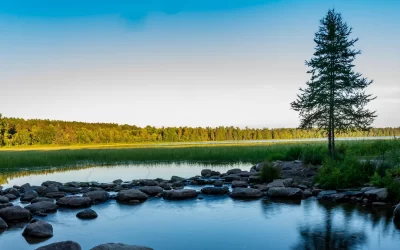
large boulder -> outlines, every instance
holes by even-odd
[[[33,222],[32,222],[26,226],[22,234],[23,236],[27,237],[44,238],[48,238],[53,236],[53,229],[52,225],[44,221],[37,220],[33,220]]]
[[[7,207],[0,210],[0,217],[4,219],[5,221],[10,222],[24,221],[28,221],[31,219],[31,215],[30,211],[26,209],[19,206],[9,206],[11,207]]]
[[[91,200],[89,197],[71,196],[66,196],[68,197],[63,197],[59,199],[56,203],[58,205],[62,207],[76,208],[80,208],[87,207],[91,206]]]
[[[201,172],[201,176],[206,177],[210,177],[212,172],[212,170],[210,169],[203,169]]]
[[[28,210],[32,213],[49,213],[56,212],[57,210],[57,205],[51,201],[40,201],[42,202],[37,202],[29,205],[24,208]]]
[[[63,185],[58,187],[59,191],[65,192],[67,193],[76,194],[80,192],[80,188],[78,188],[76,187]]]
[[[64,192],[52,192],[45,194],[45,197],[54,199],[58,199],[66,196],[66,193]]]
[[[139,190],[130,189],[128,190],[123,190],[117,193],[116,200],[120,202],[128,202],[133,200],[144,201],[148,199],[148,196],[144,193]]]
[[[159,184],[160,183],[155,180],[147,179],[144,180],[140,180],[139,183],[140,185],[145,186],[158,186]]]
[[[171,178],[171,182],[180,182],[185,180],[186,179],[178,176],[172,176]]]
[[[400,203],[399,203],[394,210],[394,219],[398,221],[400,221]]]
[[[53,193],[54,192],[58,192],[60,191],[58,187],[56,186],[50,186],[46,188],[45,188],[43,192],[43,194]]]
[[[5,195],[10,194],[14,195],[14,196],[18,197],[20,196],[20,192],[15,188],[8,188],[3,191],[3,192]]]
[[[54,199],[45,197],[38,197],[36,198],[32,200],[31,199],[31,204],[39,202],[46,201],[54,202]]]
[[[229,188],[225,186],[226,187],[205,187],[201,189],[201,191],[203,194],[210,195],[224,195],[229,193]]]
[[[57,242],[47,245],[38,248],[35,250],[82,250],[81,246],[77,243],[72,241],[63,241],[61,242]]]
[[[235,174],[230,174],[225,176],[224,175],[223,179],[228,182],[237,181],[237,180],[241,180],[241,177]]]
[[[42,183],[42,186],[47,186],[45,187],[54,186],[61,186],[62,184],[62,183],[54,181],[46,181]]]
[[[379,189],[374,189],[364,192],[364,196],[369,199],[373,201],[383,201],[387,199],[388,195],[387,189],[385,188],[377,188]]]
[[[32,188],[30,184],[28,183],[23,184],[20,188],[20,190],[24,193],[25,193],[30,190],[32,190]]]
[[[192,189],[182,189],[178,190],[172,190],[164,191],[162,194],[163,198],[169,200],[178,200],[189,199],[197,197],[198,195],[197,191]]]
[[[274,180],[274,181],[267,184],[267,188],[269,189],[270,188],[275,188],[279,187],[280,188],[284,188],[285,186],[281,180]]]
[[[12,206],[14,205],[11,203],[0,203],[0,209],[1,209]]]
[[[38,197],[39,196],[37,192],[33,190],[29,190],[22,194],[22,195],[20,199],[22,201],[29,202],[34,199]]]
[[[2,230],[8,228],[8,224],[0,217],[0,230]]]
[[[301,199],[302,197],[302,190],[299,188],[289,188],[275,187],[271,187],[273,188],[269,188],[267,193],[270,197],[281,198],[296,198]]]
[[[91,199],[92,203],[104,202],[110,199],[110,195],[107,191],[101,190],[97,190],[99,191],[91,191],[83,194],[83,197],[89,197]]]
[[[90,209],[86,209],[82,211],[81,211],[76,214],[76,218],[77,217],[81,219],[93,219],[98,217],[97,213],[94,210]]]
[[[135,245],[128,245],[120,243],[105,243],[107,244],[102,244],[95,247],[90,250],[153,250],[153,249],[148,247]]]
[[[233,181],[232,184],[232,188],[241,187],[247,188],[248,187],[248,183],[244,181]]]
[[[155,196],[163,192],[163,188],[162,188],[158,186],[143,186],[145,187],[140,187],[137,189],[144,193],[150,196]]]
[[[11,201],[17,199],[17,196],[13,195],[15,194],[10,193],[3,195],[6,197]]]
[[[0,194],[0,204],[6,203],[10,202],[9,201],[8,197],[4,196],[1,196]]]
[[[231,193],[230,196],[231,198],[236,199],[252,199],[259,198],[263,196],[263,194],[260,190],[251,188],[234,188]]]
[[[338,192],[334,190],[326,190],[324,191],[320,191],[317,196],[317,199],[322,200],[330,200],[330,196],[335,194]]]

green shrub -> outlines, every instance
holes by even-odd
[[[280,172],[279,168],[276,167],[271,164],[272,163],[266,162],[268,163],[264,163],[264,165],[261,170],[261,177],[262,181],[266,182],[270,182],[276,179],[280,178]]]

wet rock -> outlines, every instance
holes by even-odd
[[[385,188],[380,188],[378,189],[374,189],[364,192],[364,196],[370,200],[375,201],[383,201],[387,199],[388,195],[387,189]]]
[[[158,182],[154,180],[150,180],[146,179],[147,180],[140,180],[139,183],[141,186],[158,186],[159,184]]]
[[[118,184],[112,183],[101,183],[99,187],[103,189],[108,190],[115,188],[117,185]]]
[[[172,176],[170,181],[173,182],[180,182],[185,181],[185,178],[184,178],[177,176]]]
[[[198,195],[197,191],[192,189],[181,189],[179,190],[173,190],[165,191],[162,193],[162,197],[165,199],[170,200],[180,200],[187,199],[196,198]]]
[[[4,195],[6,197],[11,201],[17,199],[17,198],[18,197],[13,194],[9,193]]]
[[[31,223],[26,226],[23,232],[23,236],[27,237],[44,238],[48,238],[53,236],[53,229],[52,225],[44,221],[36,220],[35,221]]]
[[[236,169],[231,169],[226,172],[227,175],[236,174],[240,173],[241,171],[242,173],[242,170],[238,168],[234,168]]]
[[[394,212],[394,219],[398,221],[400,221],[400,203],[395,207]]]
[[[289,188],[275,187],[271,187],[273,188],[269,188],[267,193],[270,197],[279,198],[298,198],[298,199],[302,198],[302,190],[299,188]]]
[[[228,175],[227,175],[223,177],[225,181],[230,182],[237,180],[241,180],[241,177],[235,174],[230,174]]]
[[[8,188],[3,191],[4,195],[11,194],[15,196],[15,197],[19,197],[20,196],[20,192],[15,188]]]
[[[303,190],[307,189],[309,187],[305,186],[307,185],[301,184],[299,186],[298,184],[298,188],[302,189]]]
[[[171,190],[172,188],[172,184],[165,182],[163,182],[158,185],[165,190]]]
[[[229,193],[229,188],[225,186],[226,187],[205,187],[201,189],[201,193],[208,195],[224,195]]]
[[[170,185],[174,188],[179,188],[179,187],[183,188],[184,187],[184,183],[180,182],[175,182]]]
[[[388,206],[388,204],[384,202],[372,202],[372,206],[375,207],[384,207]]]
[[[324,191],[320,191],[318,194],[317,199],[328,199],[329,201],[329,196],[330,196],[337,193],[335,190],[328,190]]]
[[[90,187],[90,183],[88,182],[79,182],[78,187],[85,188],[86,187]]]
[[[142,202],[138,200],[131,200],[127,203],[132,205],[136,205]]]
[[[94,210],[90,209],[86,209],[82,211],[81,211],[76,214],[76,218],[77,217],[81,219],[93,219],[98,217],[97,213]]]
[[[69,186],[62,185],[64,186],[60,186],[58,187],[59,191],[65,192],[67,193],[76,194],[80,192],[80,188]]]
[[[318,196],[321,191],[322,193],[323,189],[314,188],[312,191],[313,195],[314,196]]]
[[[303,191],[303,198],[306,199],[314,195],[313,194],[311,191],[311,190],[307,189]]]
[[[250,176],[248,180],[250,183],[260,183],[262,182],[261,177],[257,175],[252,175],[254,176]]]
[[[233,181],[232,184],[232,188],[242,187],[246,188],[248,187],[248,183],[244,181]]]
[[[0,196],[0,204],[8,203],[9,202],[9,198],[5,196]]]
[[[1,209],[0,210],[0,217],[4,219],[7,223],[8,222],[29,221],[31,219],[31,215],[30,211],[26,209],[19,206],[11,206]]]
[[[148,247],[135,245],[129,245],[118,243],[105,243],[107,244],[102,244],[95,247],[90,250],[153,250],[153,249]]]
[[[56,212],[57,210],[57,205],[51,201],[40,201],[42,202],[37,202],[32,204],[25,207],[25,209],[29,210],[32,213],[49,213]]]
[[[47,187],[41,186],[31,186],[31,189],[35,191],[40,195],[43,195],[46,188]]]
[[[274,181],[267,184],[267,188],[272,188],[279,187],[283,188],[286,186],[284,185],[282,180],[274,180]]]
[[[224,183],[222,180],[217,180],[213,182],[213,185],[216,187],[222,187]]]
[[[158,186],[143,186],[145,187],[140,187],[137,189],[144,193],[150,196],[154,196],[158,195],[158,194],[163,192],[163,188],[162,188]]]
[[[377,187],[365,187],[360,190],[363,194],[364,193],[371,190],[378,189]]]
[[[148,199],[148,195],[147,195],[139,190],[130,189],[128,190],[123,190],[117,193],[116,200],[120,202],[128,202],[132,200],[135,200],[144,201]]]
[[[55,192],[59,192],[59,190],[57,186],[50,186],[46,188],[45,189],[43,193],[46,194]]]
[[[66,196],[68,197],[63,197],[59,199],[56,203],[59,206],[64,207],[75,208],[90,207],[90,206],[92,202],[90,198],[89,197],[71,196]]]
[[[0,230],[8,228],[8,224],[0,217]]]
[[[269,191],[267,190],[269,189],[267,185],[263,184],[256,184],[258,185],[254,185],[253,188],[255,188],[263,192]]]
[[[0,209],[3,209],[4,208],[13,206],[13,204],[11,203],[0,203]]]
[[[104,191],[102,188],[98,187],[91,187],[87,190],[92,191]]]
[[[39,196],[37,192],[33,190],[29,190],[27,191],[23,194],[22,195],[20,199],[22,201],[30,202],[32,200],[38,197]]]
[[[81,183],[80,182],[76,182],[75,181],[71,182],[68,182],[63,185],[66,186],[77,188],[81,187]],[[86,182],[87,186],[89,186],[88,183],[89,182]],[[84,183],[83,185],[85,185]]]
[[[45,194],[45,197],[54,199],[58,199],[66,196],[66,193],[64,192],[53,192]]]
[[[257,174],[257,173],[245,171],[244,171],[237,173],[238,176],[243,177],[249,177]]]
[[[263,196],[263,194],[260,190],[251,188],[234,188],[231,193],[230,196],[231,198],[236,199],[252,199],[259,198]]]
[[[120,179],[116,179],[118,180],[115,180],[112,182],[118,185],[120,185],[124,182]]]
[[[89,197],[91,199],[92,203],[104,202],[110,199],[110,195],[107,191],[101,190],[97,190],[99,191],[93,191],[87,192],[83,194],[83,197]]]
[[[54,181],[46,181],[42,183],[42,186],[48,187],[51,186],[61,186],[62,184],[62,183]]]
[[[37,250],[82,250],[81,246],[77,243],[72,241],[61,241],[63,242],[58,242],[43,246],[36,249]]]
[[[24,184],[20,187],[21,192],[25,193],[31,190],[32,190],[32,188],[30,184],[28,183]]]
[[[201,176],[206,177],[207,177],[211,176],[212,170],[210,169],[203,169],[201,172]]]
[[[38,197],[36,198],[32,200],[31,199],[31,204],[44,201],[54,202],[54,199],[49,198],[45,197]]]
[[[344,193],[335,193],[337,194],[333,194],[329,196],[325,196],[321,199],[328,199],[335,202],[345,202],[349,201],[350,197],[348,196]]]

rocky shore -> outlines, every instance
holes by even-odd
[[[225,196],[235,199],[259,199],[263,197],[270,199],[307,199],[314,196],[319,202],[331,202],[340,203],[345,202],[378,208],[394,209],[395,220],[400,220],[400,204],[394,208],[394,204],[388,202],[388,193],[386,189],[368,186],[364,187],[344,190],[322,190],[317,185],[313,185],[313,178],[317,172],[317,168],[306,166],[300,161],[282,162],[278,161],[273,163],[280,169],[281,178],[267,183],[263,182],[260,176],[260,172],[263,167],[262,163],[253,166],[248,170],[232,169],[224,173],[217,172],[210,169],[201,170],[200,175],[189,178],[184,178],[177,176],[173,176],[168,180],[158,178],[152,179],[125,181],[118,179],[109,183],[87,182],[73,182],[63,183],[52,181],[47,181],[39,185],[26,184],[4,189],[0,186],[0,233],[8,228],[10,224],[17,222],[28,222],[21,234],[25,237],[46,239],[53,236],[53,229],[50,223],[37,219],[45,216],[49,213],[57,212],[58,208],[63,207],[77,209],[76,219],[90,220],[98,217],[97,212],[89,208],[96,204],[106,202],[111,199],[115,199],[118,203],[132,205],[143,203],[151,197],[168,200],[203,199],[209,196]],[[81,249],[78,243],[70,241],[64,241],[37,248],[42,250],[59,249]],[[152,249],[144,246],[130,246],[119,243],[108,243],[91,248],[96,250],[105,249]],[[13,204],[19,199],[21,205]]]

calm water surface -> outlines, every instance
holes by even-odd
[[[63,240],[72,240],[80,243],[83,249],[89,249],[96,245],[107,242],[118,242],[148,246],[158,250],[179,250],[228,249],[232,250],[247,249],[400,249],[400,229],[392,221],[391,211],[376,211],[352,205],[334,206],[318,202],[312,198],[298,202],[271,201],[267,199],[251,201],[236,201],[226,196],[220,197],[203,196],[204,200],[168,201],[158,198],[152,198],[138,206],[120,205],[114,201],[92,206],[99,215],[98,219],[82,221],[75,217],[76,213],[81,210],[62,209],[43,218],[54,226],[54,236],[42,242],[28,243],[22,235],[23,225],[18,225],[0,234],[0,250],[35,249],[40,246]],[[120,178],[124,180],[143,178],[169,178],[173,175],[188,177],[198,174],[205,165],[189,166],[174,164],[154,167],[142,166],[107,168],[102,167],[72,170],[65,172],[7,178],[8,185],[28,182],[39,185],[43,180],[78,181],[87,180],[108,181]],[[233,167],[228,165],[213,166],[218,170],[224,171]],[[237,165],[247,170],[250,164]],[[24,206],[17,201],[16,205]]]

